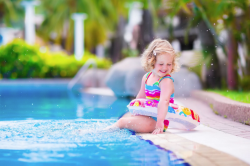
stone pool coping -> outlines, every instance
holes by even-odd
[[[210,107],[205,103],[201,101],[194,98],[175,98],[180,104],[192,109],[196,111],[200,116],[201,121],[201,125],[194,129],[194,131],[184,131],[169,129],[166,133],[158,135],[146,134],[137,134],[143,138],[141,139],[149,140],[163,148],[173,151],[178,157],[182,158],[187,162],[192,165],[250,165],[250,160],[248,156],[250,152],[250,126],[237,122],[228,119],[221,116],[216,115]]]
[[[240,102],[236,101],[230,99],[220,95],[212,92],[209,92],[198,90],[191,92],[191,96],[196,99],[204,102],[208,105],[210,106],[214,113],[233,120],[236,121],[250,125],[250,104]]]
[[[152,134],[144,134],[138,133],[137,135],[141,137],[141,138],[145,140],[149,140],[155,144],[167,150],[173,151],[177,156],[178,157],[183,159],[188,163],[193,166],[214,166],[212,165],[221,166],[232,166],[239,165],[243,166],[250,165],[232,155],[226,153],[215,149],[205,145],[192,141],[167,131],[163,134],[154,135]]]

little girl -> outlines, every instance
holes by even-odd
[[[141,60],[144,70],[148,72],[144,75],[142,79],[140,91],[136,97],[138,99],[151,99],[158,103],[158,113],[157,118],[153,117],[146,116],[140,115],[133,115],[129,114],[121,118],[117,121],[113,127],[125,128],[130,129],[136,132],[143,133],[147,133],[151,132],[154,134],[158,134],[163,132],[164,128],[164,119],[168,111],[169,103],[173,103],[174,91],[174,81],[170,74],[176,71],[179,67],[177,60],[177,56],[173,48],[169,42],[165,40],[160,39],[156,39],[150,43],[150,44],[143,54]]]

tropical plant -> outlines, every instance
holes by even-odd
[[[194,25],[199,23],[197,21],[203,20],[199,24],[202,23],[204,27],[201,34],[210,33],[210,37],[201,37],[202,44],[206,39],[212,40],[210,44],[204,44],[202,49],[212,53],[204,56],[214,60],[216,59],[214,48],[218,46],[221,46],[226,54],[228,60],[227,64],[228,66],[227,71],[228,89],[236,89],[238,86],[238,78],[237,73],[238,65],[237,67],[238,58],[238,54],[237,50],[238,44],[236,43],[241,41],[242,32],[244,35],[246,40],[249,40],[249,31],[250,27],[249,18],[249,1],[245,0],[232,0],[228,1],[222,0],[215,1],[205,0],[183,0],[179,1],[169,0],[167,1],[169,8],[167,9],[171,9],[172,16],[177,14],[181,9],[187,13],[192,17],[191,21],[196,21]],[[217,27],[220,27],[220,29],[226,29],[228,33],[228,37],[227,41],[223,43],[219,40],[218,33],[220,33]],[[218,73],[213,67],[209,70],[213,70],[207,74],[211,75],[213,73]],[[240,15],[241,21],[237,15],[237,9],[242,11],[241,17]],[[218,20],[220,21],[222,25],[218,25]],[[205,47],[208,46],[210,51]],[[208,64],[212,64],[210,60]],[[217,80],[213,78],[209,80]],[[249,50],[248,52],[248,58],[249,56]],[[218,64],[216,61],[216,66]],[[201,27],[200,25],[197,27]]]
[[[0,47],[0,78],[40,78],[69,77],[73,77],[77,72],[85,63],[90,58],[94,60],[97,64],[97,68],[108,68],[112,65],[110,60],[97,58],[96,56],[86,51],[84,57],[79,61],[76,60],[74,56],[69,56],[63,52],[53,53],[49,52],[46,48],[42,53],[37,46],[31,46],[27,44],[21,40],[14,40],[14,41],[6,45]]]
[[[197,30],[198,36],[201,41],[202,48],[204,57],[205,66],[206,70],[205,77],[205,84],[204,82],[205,87],[210,88],[217,88],[221,87],[221,77],[219,63],[216,53],[216,46],[214,38],[214,34],[211,27],[210,29],[207,24],[205,19],[203,19],[204,14],[203,13],[192,0],[187,0],[179,1],[169,0],[164,2],[166,3],[162,6],[168,6],[165,9],[169,16],[172,18],[177,15],[178,15],[183,18],[184,16],[186,20],[189,20],[189,24],[187,28],[186,37],[185,35],[185,40],[187,43],[187,34],[191,27],[193,27],[197,28]],[[173,32],[173,29],[172,31],[169,32]]]
[[[113,1],[97,0],[90,0],[92,1],[84,0],[53,0],[55,1],[47,0],[43,0],[41,3],[41,10],[45,17],[44,21],[38,31],[41,37],[43,37],[46,41],[51,40],[51,34],[54,34],[54,41],[57,43],[65,43],[66,50],[70,51],[72,50],[73,36],[73,21],[71,17],[73,13],[87,13],[87,18],[85,22],[85,39],[86,49],[91,50],[95,45],[101,44],[105,42],[109,33],[114,29],[117,23],[119,14],[124,13],[124,9],[121,7],[124,1],[124,0],[119,1],[111,0]]]
[[[136,1],[132,0],[108,0],[110,1],[102,0],[91,0],[93,1],[81,0],[76,1],[74,0],[56,0],[52,2],[49,0],[43,0],[40,9],[45,16],[44,22],[38,30],[38,34],[42,37],[47,41],[52,40],[60,45],[62,42],[67,51],[72,52],[73,38],[73,21],[71,18],[72,13],[86,13],[88,17],[85,22],[85,44],[87,49],[91,50],[97,45],[105,42],[109,38],[111,41],[111,47],[110,52],[113,63],[121,59],[121,52],[124,40],[123,37],[126,20],[128,14],[129,6]],[[140,38],[140,43],[144,46],[140,46],[141,50],[153,39],[153,26],[151,12],[154,17],[153,20],[157,20],[156,14],[157,10],[156,10],[160,5],[161,0],[150,1],[146,0],[137,0],[143,4],[143,12],[144,14],[141,33]],[[147,37],[149,33],[151,34],[149,38]]]
[[[10,25],[12,20],[18,19],[17,18],[17,12],[21,11],[18,8],[20,0],[0,0],[0,23],[5,23],[6,25]]]
[[[159,25],[157,24],[159,20],[158,19],[158,15],[157,13],[161,6],[161,0],[147,1],[149,0],[140,0],[139,3],[140,1],[143,5],[142,16],[142,21],[140,25],[139,35],[138,44],[138,50],[139,50],[141,54],[145,48],[154,38],[154,24],[155,26]]]

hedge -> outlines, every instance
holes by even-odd
[[[14,40],[14,41],[6,45],[0,47],[0,78],[9,78],[13,79],[18,78],[69,78],[74,76],[80,68],[84,65],[87,60],[91,58],[95,60],[98,68],[106,69],[111,66],[111,60],[98,58],[94,55],[88,52],[85,52],[83,58],[78,62],[73,55],[70,56],[65,53],[61,52],[53,53],[48,51],[48,49],[42,52],[40,51],[38,46],[33,46],[29,45],[22,40]]]

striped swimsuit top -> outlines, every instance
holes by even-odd
[[[150,76],[152,73],[153,72],[149,72],[148,74],[147,72],[145,83],[145,89],[146,99],[148,99],[155,100],[157,104],[158,103],[160,99],[160,95],[161,91],[159,85],[160,81],[165,78],[169,78],[173,80],[174,83],[174,79],[169,74],[163,77],[159,78],[160,79],[156,82],[151,86],[152,85],[147,85],[147,81]],[[170,101],[168,102],[173,103],[174,103],[174,92],[170,97]]]

